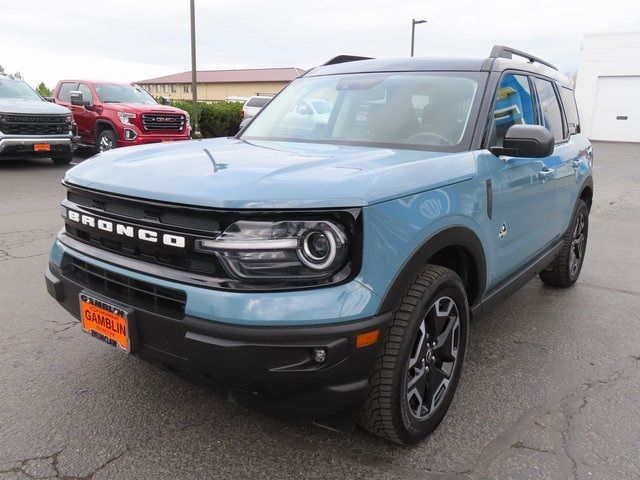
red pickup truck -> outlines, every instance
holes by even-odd
[[[55,102],[70,108],[77,126],[81,145],[95,148],[99,152],[118,147],[172,141],[186,140],[190,138],[191,129],[187,112],[171,106],[159,104],[149,93],[139,86],[133,84],[106,82],[95,82],[83,80],[61,80],[52,92]]]

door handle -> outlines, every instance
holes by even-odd
[[[545,168],[539,172],[539,178],[543,183],[554,178],[554,170]]]

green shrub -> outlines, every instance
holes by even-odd
[[[198,103],[199,129],[203,137],[207,138],[216,137],[233,136],[238,132],[241,119],[241,112],[243,104],[239,102],[218,102],[214,103]],[[194,121],[192,113],[192,104],[190,101],[178,100],[172,100],[171,104],[176,107],[188,112],[191,117],[191,122],[193,126]]]

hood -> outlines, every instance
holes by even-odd
[[[185,111],[169,105],[163,105],[159,104],[155,105],[151,105],[135,103],[104,103],[100,105],[104,108],[116,111],[124,111],[134,113],[164,113],[181,114]]]
[[[63,106],[51,102],[35,100],[32,101],[28,100],[0,98],[0,113],[25,114],[60,115],[71,114],[70,110]]]
[[[121,148],[99,154],[68,171],[65,180],[71,184],[122,195],[182,204],[232,209],[359,207],[473,178],[476,171],[474,155],[469,152],[453,153],[271,141],[251,142],[230,138],[220,138]]]

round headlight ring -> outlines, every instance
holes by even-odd
[[[337,244],[333,233],[330,229],[322,230],[313,229],[306,233],[302,242],[302,250],[297,253],[304,265],[315,270],[321,270],[325,269],[335,261],[337,253]],[[327,239],[329,247],[327,254],[323,257],[319,257],[311,251],[310,241],[314,235],[322,235]]]

